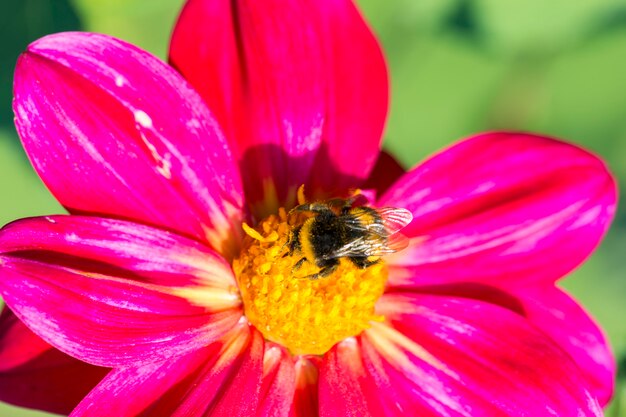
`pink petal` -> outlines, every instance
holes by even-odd
[[[233,239],[240,232],[242,194],[238,172],[219,127],[201,99],[175,71],[153,56],[126,43],[104,35],[84,33],[62,33],[42,38],[31,45],[18,61],[15,77],[15,109],[17,129],[36,170],[53,193],[66,208],[75,213],[99,213],[136,220],[168,228],[211,243],[215,248],[225,253],[232,251]]]
[[[596,399],[587,390],[583,375],[568,355],[521,316],[495,305],[470,299],[401,293],[384,296],[380,304],[380,312],[386,316],[387,323],[375,324],[359,342],[368,378],[385,397],[384,402],[396,410],[385,415],[397,415],[400,409],[404,415],[448,415],[473,417],[488,416],[603,416]]]
[[[0,373],[10,372],[13,369],[27,364],[52,348],[52,347],[40,338],[35,335],[22,323],[18,319],[9,308],[5,306],[0,314]]]
[[[114,370],[107,378],[88,395],[72,414],[72,417],[83,416],[116,416],[123,417],[146,416],[204,416],[210,411],[212,417],[217,416],[243,417],[255,415],[261,381],[263,353],[263,340],[260,334],[255,330],[250,331],[247,324],[240,324],[223,339],[205,348],[182,357],[175,357],[161,363],[141,367]]]
[[[116,367],[155,361],[200,348],[221,336],[237,322],[241,314],[237,309],[212,313],[167,289],[122,278],[75,270],[70,268],[17,258],[0,257],[3,273],[0,289],[3,298],[25,324],[46,341],[66,353],[81,360],[100,366]]]
[[[356,185],[366,178],[375,161],[387,110],[388,92],[386,67],[379,45],[352,2],[348,0],[332,1],[255,1],[217,2],[209,0],[188,0],[175,29],[170,50],[171,63],[198,89],[230,136],[238,152],[247,195],[255,205],[257,212],[274,211],[279,204],[294,203],[297,186],[306,183],[312,184],[311,191],[343,189]]]
[[[616,203],[616,184],[603,162],[595,156],[575,146],[540,136],[502,132],[483,134],[459,143],[433,157],[404,176],[379,201],[380,205],[408,208],[413,214],[415,220],[402,232],[415,239],[410,247],[389,260],[390,264],[401,267],[392,273],[391,284],[397,286],[411,286],[463,281],[524,285],[533,281],[553,282],[580,264],[594,249],[606,231],[615,211]]]
[[[373,390],[369,380],[370,376],[366,372],[361,351],[354,338],[350,338],[338,344],[329,352],[325,356],[320,370],[319,393],[319,403],[320,417],[378,417],[391,416],[384,411],[383,403],[385,392]]]
[[[319,417],[319,397],[318,393],[319,369],[321,362],[320,358],[312,356],[308,357],[301,356],[296,359],[295,370],[296,372],[295,377],[296,383],[293,401],[289,416],[292,417]]]
[[[15,317],[7,307],[0,314],[0,401],[23,407],[61,414],[68,414],[93,387],[110,371],[105,368],[98,368],[72,358],[55,349],[33,333]]]
[[[520,314],[550,337],[571,356],[583,372],[591,392],[599,401],[602,406],[606,405],[613,394],[616,375],[616,366],[615,359],[605,335],[589,314],[573,299],[560,289],[552,285],[542,286],[529,286],[506,290],[475,283],[458,283],[424,287],[420,290],[433,294],[474,299],[498,305]]]
[[[127,221],[74,215],[70,216],[51,216],[18,220],[4,227],[0,233],[0,253],[37,251],[37,259],[74,264],[79,260],[89,263],[83,267],[102,272],[121,273],[126,270],[125,276],[148,283],[179,288],[193,287],[203,292],[207,307],[217,310],[238,306],[239,300],[236,291],[236,284],[230,265],[219,255],[205,245],[173,233]]]
[[[159,409],[152,405],[159,400],[165,401],[165,396],[169,391],[176,392],[176,386],[194,373],[194,371],[204,363],[210,355],[214,355],[219,351],[217,343],[210,347],[198,350],[181,357],[175,357],[163,362],[149,364],[138,367],[122,368],[115,369],[82,400],[72,413],[71,417],[82,416],[96,417],[103,416],[117,416],[122,417],[158,415]],[[183,398],[178,398],[179,402]],[[165,416],[170,414],[160,414]]]
[[[262,384],[260,392],[260,403],[259,408],[256,414],[257,417],[288,417],[293,401],[295,389],[295,373],[294,362],[290,353],[284,348],[277,345],[266,345],[263,366],[263,373]]]
[[[2,274],[0,281],[0,294],[20,319],[47,342],[74,357],[96,365],[114,367],[154,362],[200,348],[220,337],[240,319],[239,301],[232,291],[232,276],[223,261],[208,249],[201,250],[198,244],[173,234],[126,222],[101,219],[59,216],[46,219],[24,220],[9,226],[0,233],[0,267]],[[204,288],[203,281],[214,285]]]
[[[215,365],[202,370],[202,379],[193,384],[194,391],[185,397],[185,401],[171,417],[181,417],[191,415],[202,415],[211,409],[211,417],[245,417],[253,415],[258,408],[259,402],[259,392],[261,384],[263,362],[264,343],[262,335],[252,327],[251,332],[244,338],[244,342],[232,344],[220,357]]]
[[[582,370],[592,393],[597,398],[602,406],[606,405],[612,396],[614,389],[616,374],[616,364],[615,359],[605,335],[589,314],[583,309],[579,303],[559,288],[551,286],[519,289],[516,295],[523,304],[526,316],[529,321],[548,335],[561,347],[571,355],[576,363]]]

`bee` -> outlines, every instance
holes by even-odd
[[[308,212],[314,214],[301,224],[293,228],[287,241],[288,251],[287,255],[301,254],[302,258],[294,265],[294,271],[298,269],[306,262],[313,263],[320,271],[304,278],[317,279],[329,276],[337,269],[343,257],[359,268],[366,268],[379,262],[382,256],[406,248],[409,238],[398,232],[412,221],[412,213],[405,209],[388,207],[374,208],[363,206],[353,206],[355,198],[350,199],[336,199],[320,202],[302,204],[292,209],[289,213]]]

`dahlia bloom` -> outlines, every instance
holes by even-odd
[[[351,1],[282,2],[190,0],[185,6],[172,39],[171,62],[179,72],[138,48],[108,36],[84,33],[55,34],[35,41],[19,59],[15,77],[16,127],[36,171],[70,214],[18,220],[0,231],[0,293],[9,307],[0,318],[0,399],[20,405],[79,416],[597,416],[612,395],[615,363],[603,333],[583,309],[554,283],[582,262],[600,242],[615,212],[616,185],[601,159],[575,146],[537,135],[507,132],[486,133],[459,142],[405,173],[378,149],[387,110],[387,72],[379,46]],[[372,206],[409,209],[414,220],[402,231],[410,240],[410,246],[365,269],[343,262],[332,275],[313,281],[292,276],[297,258],[283,251],[296,220],[287,212],[305,197],[297,191],[302,184],[310,201],[346,196],[360,186]]]

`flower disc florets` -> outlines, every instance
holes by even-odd
[[[382,261],[366,268],[359,268],[349,261],[342,259],[336,270],[327,277],[312,279],[306,277],[319,272],[319,268],[312,262],[305,262],[299,267],[294,267],[303,255],[296,253],[290,254],[287,248],[291,230],[306,219],[304,214],[288,215],[282,207],[277,215],[271,215],[259,223],[254,229],[244,226],[247,233],[240,256],[234,260],[233,265],[242,296],[246,317],[269,340],[282,344],[294,354],[324,354],[336,343],[348,337],[357,335],[369,327],[372,320],[383,320],[375,314],[375,303],[383,293],[387,278],[387,269]]]

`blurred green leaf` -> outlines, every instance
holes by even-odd
[[[595,25],[593,25],[590,31],[590,36],[597,35],[605,35],[615,30],[620,30],[626,28],[626,4],[622,3],[610,12],[605,13],[605,15],[595,21]]]
[[[59,416],[55,414],[51,414],[33,410],[22,408],[14,407],[4,403],[0,403],[0,416],[7,417],[46,417]]]
[[[104,33],[120,38],[143,48],[164,59],[167,55],[167,49],[171,32],[184,0],[72,0],[76,7],[88,31]]]
[[[484,129],[485,122],[490,104],[497,93],[507,68],[505,64],[492,59],[475,48],[459,36],[449,35],[437,38],[417,36],[405,41],[411,43],[400,53],[391,53],[389,57],[392,83],[391,108],[386,134],[386,144],[391,151],[395,152],[406,166],[412,166],[420,159],[438,149],[474,132]]]
[[[596,30],[599,22],[623,8],[624,4],[622,0],[581,0],[577,1],[563,0],[522,0],[475,0],[477,15],[484,30],[489,43],[493,48],[503,53],[511,55],[550,54],[574,45],[591,32]]]
[[[546,97],[536,118],[529,124],[532,128],[561,136],[585,145],[605,156],[620,178],[626,179],[626,111],[626,35],[626,28],[609,35],[595,39],[583,45],[578,49],[556,59],[546,73],[546,77],[541,86],[545,91]]]
[[[38,38],[50,33],[74,30],[81,30],[80,22],[69,0],[21,0],[17,1],[3,1],[0,16],[0,34],[2,41],[0,45],[0,92],[0,128],[11,129],[13,125],[13,114],[11,108],[13,77],[14,67],[18,56],[30,43]]]
[[[453,13],[449,16],[446,28],[451,31],[461,33],[467,38],[472,38],[478,42],[481,40],[481,30],[478,22],[475,2],[468,0],[464,0],[459,2]]]
[[[66,212],[48,191],[30,166],[26,161],[22,149],[12,145],[12,142],[18,142],[15,134],[0,130],[0,196],[2,202],[0,212],[0,224],[4,224],[13,220],[24,217],[60,213]]]

